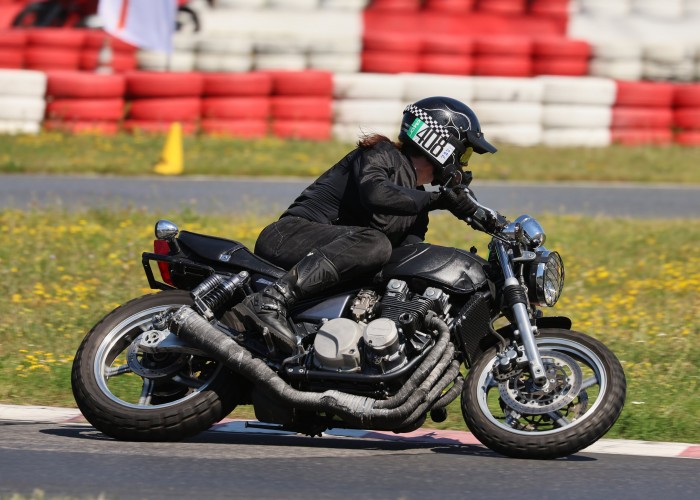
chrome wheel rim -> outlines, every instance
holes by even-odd
[[[164,408],[177,405],[194,397],[206,390],[222,369],[221,365],[211,360],[189,355],[179,354],[160,356],[140,352],[135,346],[134,340],[145,332],[152,329],[152,320],[156,315],[180,304],[167,304],[146,309],[126,318],[110,330],[99,346],[94,361],[93,370],[96,382],[102,393],[113,402],[125,407],[135,409],[147,409]]]
[[[564,364],[574,360],[578,366],[572,370],[573,374],[568,382],[578,391],[574,398],[569,391],[561,389],[561,399],[557,405],[557,395],[552,396],[550,403],[554,404],[555,411],[524,413],[532,405],[531,401],[524,401],[522,405],[507,404],[515,399],[509,399],[515,392],[511,386],[505,399],[502,397],[504,386],[493,378],[492,368],[497,360],[496,356],[487,362],[478,377],[478,404],[481,411],[488,420],[509,432],[522,435],[540,435],[555,434],[570,429],[584,421],[594,414],[602,402],[609,386],[608,374],[600,357],[588,347],[576,341],[559,338],[539,338],[537,343],[540,350],[563,354],[558,360]]]

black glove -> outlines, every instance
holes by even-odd
[[[477,210],[478,206],[469,196],[470,190],[464,185],[459,185],[452,188],[444,189],[437,193],[433,193],[430,205],[430,209],[444,209],[448,210],[456,217],[463,220],[468,219]]]
[[[492,234],[500,232],[509,222],[505,217],[498,213],[495,217],[488,216],[486,220],[481,223],[485,230],[487,232]]]

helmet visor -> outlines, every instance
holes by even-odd
[[[488,153],[495,153],[497,150],[497,148],[488,142],[485,138],[483,133],[479,131],[474,131],[470,130],[466,132],[467,136],[468,143],[472,146],[475,152],[479,154]]]

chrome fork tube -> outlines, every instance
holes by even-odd
[[[518,328],[519,333],[532,376],[538,384],[546,385],[547,381],[545,372],[536,342],[527,307],[524,303],[514,303],[512,308]],[[505,279],[505,287],[513,285],[520,287],[522,286],[512,270],[512,263],[504,244],[500,241],[496,241],[495,246],[499,260]]]

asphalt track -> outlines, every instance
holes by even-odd
[[[700,445],[677,443],[653,443],[605,439],[571,457],[552,461],[510,460],[487,450],[467,432],[420,430],[408,435],[362,432],[334,432],[317,439],[245,427],[242,421],[225,421],[194,438],[181,443],[128,443],[114,441],[94,430],[75,409],[0,406],[0,497],[17,492],[29,495],[37,487],[49,496],[64,495],[80,498],[105,494],[107,498],[405,498],[491,498],[497,497],[590,499],[695,498],[700,490],[700,460]],[[138,178],[0,175],[0,208],[64,208],[68,210],[129,207],[166,211],[187,208],[209,213],[253,212],[263,214],[278,214],[309,183],[311,179],[284,179]],[[700,218],[700,187],[603,184],[541,184],[476,182],[473,186],[481,202],[510,216],[525,213],[579,214],[616,217]]]
[[[243,421],[224,421],[194,438],[178,443],[135,443],[114,441],[91,428],[75,409],[0,405],[0,495],[16,492],[28,494],[37,487],[50,495],[68,495],[81,498],[103,494],[108,498],[334,498],[439,498],[448,499],[509,497],[546,499],[551,498],[586,499],[695,498],[700,484],[700,452],[700,445],[613,440],[603,440],[575,455],[552,461],[517,460],[505,458],[486,449],[468,432],[423,430],[401,436],[386,432],[332,431],[320,438],[310,438],[282,432],[248,428]]]
[[[144,177],[134,178],[99,176],[0,175],[0,208],[29,209],[43,207],[77,210],[98,207],[112,208],[131,207],[163,212],[186,208],[205,213],[254,213],[269,215],[280,214],[313,179],[291,178],[242,178]],[[644,218],[700,218],[700,186],[597,183],[528,183],[480,181],[476,180],[472,186],[480,202],[512,218],[523,213],[581,214],[595,216]]]

